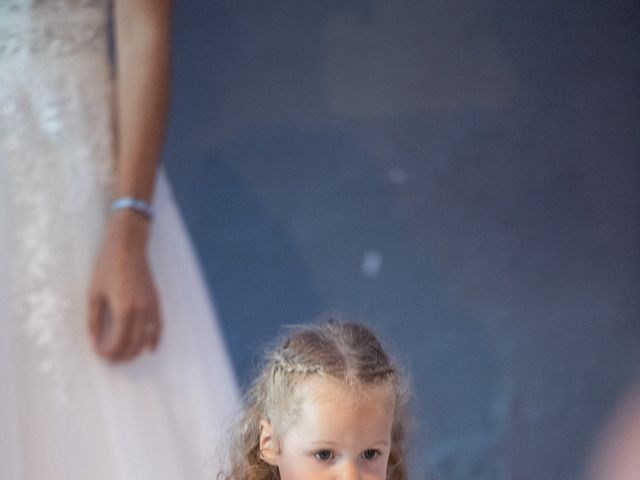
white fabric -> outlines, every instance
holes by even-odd
[[[155,212],[148,253],[159,292],[164,322],[163,336],[157,353],[145,353],[131,362],[114,366],[95,356],[87,337],[87,291],[94,259],[107,219],[110,189],[113,183],[112,76],[107,54],[107,4],[105,0],[0,0],[0,479],[130,480],[214,479],[220,462],[215,456],[230,413],[238,407],[237,387],[210,298],[164,171],[159,170],[154,201]]]

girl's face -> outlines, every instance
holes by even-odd
[[[340,381],[315,377],[308,380],[300,387],[303,400],[297,420],[275,441],[269,422],[262,422],[261,448],[264,460],[278,467],[281,480],[385,480],[390,447],[395,398],[391,387],[364,387],[357,390]]]

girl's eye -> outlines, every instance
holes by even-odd
[[[379,452],[376,450],[372,449],[368,449],[363,452],[363,457],[368,460],[371,460],[375,458],[379,455]]]
[[[329,450],[322,450],[317,452],[316,452],[314,456],[319,460],[322,461],[327,461],[333,458],[333,453]]]

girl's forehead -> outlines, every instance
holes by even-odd
[[[365,385],[325,376],[314,376],[304,380],[299,389],[303,401],[310,401],[318,403],[334,404],[339,405],[343,408],[358,408],[363,406],[363,404],[372,405],[377,405],[385,410],[393,408],[395,401],[395,393],[391,384],[374,385]]]
[[[304,381],[298,392],[300,404],[290,429],[285,434],[286,439],[293,439],[295,443],[316,442],[331,442],[342,445],[356,445],[373,443],[388,440],[393,425],[395,399],[394,392],[390,386],[356,386],[340,380],[325,378],[311,378]]]

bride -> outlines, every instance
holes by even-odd
[[[170,0],[62,0],[0,0],[0,425],[0,462],[3,478],[22,479],[145,480],[214,478],[218,468],[217,441],[238,399],[236,383],[204,281],[164,171],[159,164],[169,101]],[[115,75],[109,57],[109,14],[112,10],[116,49]]]

